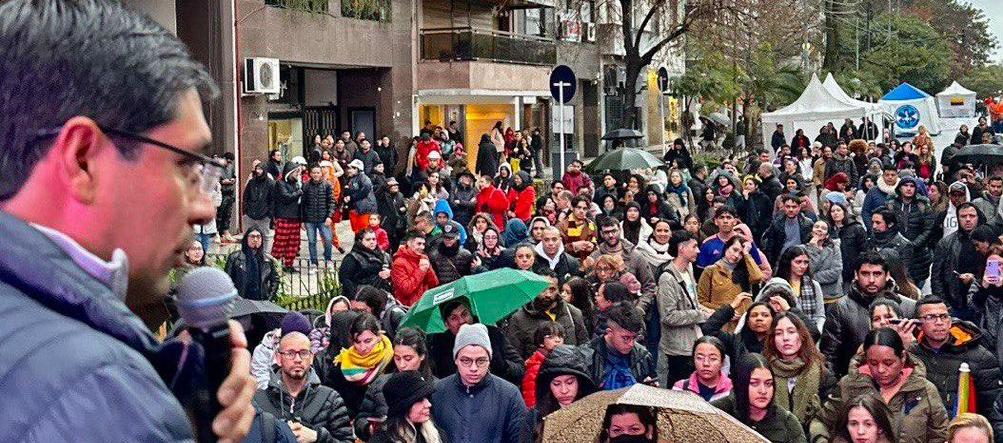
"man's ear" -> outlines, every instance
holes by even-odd
[[[99,157],[109,144],[95,122],[87,117],[76,116],[66,122],[57,137],[50,153],[51,158],[57,162],[56,171],[66,185],[66,192],[81,203],[88,204],[93,202],[95,197],[98,183]]]

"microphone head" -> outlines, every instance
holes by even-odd
[[[234,300],[237,296],[237,291],[229,275],[223,271],[213,267],[199,267],[186,274],[182,279],[177,290],[177,308],[185,323],[190,326],[202,329],[207,329],[227,322]]]

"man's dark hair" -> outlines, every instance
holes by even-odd
[[[889,268],[887,260],[879,253],[875,251],[866,251],[858,256],[858,262],[856,270],[859,271],[863,265],[876,265],[880,266],[884,272],[888,272]]]
[[[884,161],[882,165],[882,171],[898,171],[896,164],[890,161]]]
[[[561,184],[563,187],[563,183],[561,180],[557,179],[556,179],[552,181],[551,185],[551,189],[554,189],[556,185]]]
[[[725,205],[716,209],[714,213],[714,219],[718,218],[725,214],[729,214],[737,219],[739,216],[737,210],[733,207],[729,205]]]
[[[619,229],[620,224],[619,220],[615,217],[611,216],[600,216],[597,221],[597,224],[600,230],[604,228],[611,227],[615,227]]]
[[[609,323],[614,323],[624,329],[633,333],[640,333],[643,327],[643,322],[640,314],[628,303],[621,302],[613,305],[605,312]]]
[[[697,240],[694,234],[685,230],[677,230],[673,231],[668,244],[668,254],[674,257],[678,255],[678,249],[680,244],[685,243],[691,240]]]
[[[1003,182],[1003,177],[1002,177],[998,175],[993,175],[995,176],[990,177],[987,179],[987,183],[990,182],[996,181],[999,182]]]
[[[369,285],[363,285],[359,287],[358,291],[355,295],[355,300],[365,303],[372,311],[375,316],[380,316],[385,308],[388,301],[388,294],[384,291]]]
[[[917,315],[920,307],[924,305],[929,305],[946,304],[946,302],[941,298],[935,295],[927,295],[916,302],[916,309]]]
[[[586,197],[580,195],[576,195],[570,200],[570,204],[572,208],[577,208],[578,204],[584,202],[590,206],[591,206],[591,200]]]
[[[413,239],[418,238],[424,238],[425,236],[424,234],[419,231],[415,229],[409,229],[405,234],[404,241],[406,242]]]
[[[894,212],[890,209],[886,208],[882,208],[881,210],[875,211],[873,215],[880,215],[887,226],[897,226],[898,222],[897,217]]]
[[[696,175],[702,173],[706,173],[707,171],[707,166],[703,164],[698,164],[700,165],[696,165],[693,169],[693,174]]]
[[[781,196],[781,203],[782,205],[787,203],[788,201],[792,201],[797,204],[800,205],[800,201],[798,197],[789,193],[788,193]]]
[[[101,126],[127,132],[143,133],[175,119],[180,93],[195,88],[204,99],[214,97],[218,92],[206,70],[192,58],[184,43],[151,19],[128,11],[118,2],[100,0],[52,1],[12,0],[0,4],[0,85],[4,85],[4,93],[0,103],[0,201],[6,200],[18,193],[36,165],[51,149],[56,129],[75,116],[87,116]],[[135,158],[137,144],[116,139],[116,146],[125,158]]]

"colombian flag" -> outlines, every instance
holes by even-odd
[[[977,413],[976,402],[976,391],[973,384],[969,365],[966,363],[962,363],[959,368],[959,383],[957,392],[956,403],[953,411],[952,418],[964,413]]]

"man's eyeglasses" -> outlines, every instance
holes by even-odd
[[[481,358],[473,359],[466,357],[462,357],[458,359],[458,363],[462,366],[468,368],[475,366],[482,368],[488,365],[490,361],[488,358]]]
[[[298,356],[304,360],[312,356],[312,352],[309,350],[305,350],[295,351],[291,350],[289,351],[281,351],[280,354],[284,357],[288,359],[293,359]]]
[[[214,159],[203,154],[186,150],[167,143],[152,139],[143,135],[127,131],[107,127],[102,125],[97,125],[100,130],[110,136],[151,145],[164,149],[181,156],[186,160],[182,165],[185,169],[185,175],[190,181],[194,189],[198,189],[208,194],[212,192],[222,174],[225,164],[220,160]],[[40,130],[36,135],[34,140],[36,141],[58,135],[63,128],[62,127]]]
[[[918,317],[924,322],[932,323],[938,321],[946,322],[951,319],[949,314],[929,314]]]

